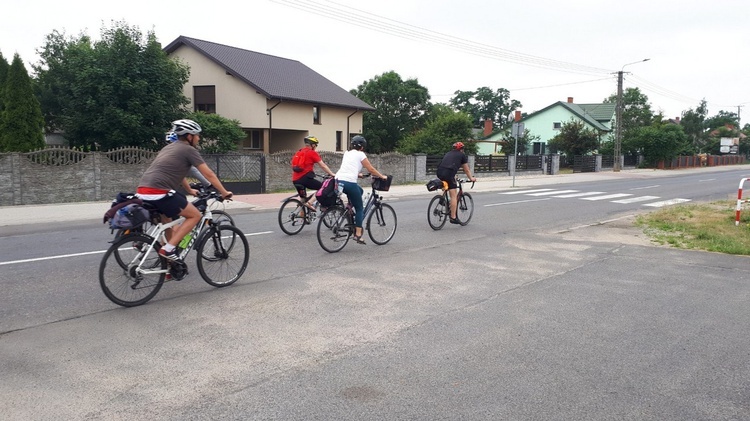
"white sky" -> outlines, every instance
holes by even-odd
[[[0,27],[0,50],[9,62],[17,52],[27,65],[39,61],[35,51],[43,45],[45,37],[55,29],[74,37],[82,32],[99,39],[100,29],[115,20],[139,27],[144,32],[153,30],[163,47],[182,35],[300,61],[348,91],[381,73],[394,69],[403,79],[415,78],[428,89],[434,102],[447,102],[456,90],[472,90],[484,86],[508,89],[523,105],[522,111],[530,113],[571,96],[576,103],[596,103],[616,92],[616,72],[626,67],[624,87],[639,87],[648,97],[654,111],[663,111],[666,117],[676,117],[706,98],[711,116],[722,110],[737,113],[739,105],[743,125],[750,119],[750,54],[748,50],[750,2],[741,0],[707,2],[694,0],[523,0],[335,0],[254,0],[243,2],[174,1],[170,0],[115,2],[76,0],[64,1],[39,0],[34,2],[14,2],[3,5],[3,23]]]

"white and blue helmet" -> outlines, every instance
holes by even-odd
[[[178,136],[182,136],[188,134],[199,134],[202,130],[201,126],[193,120],[185,119],[180,119],[182,120],[177,120],[172,123],[173,124],[172,131]]]

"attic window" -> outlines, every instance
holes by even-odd
[[[194,97],[194,111],[202,111],[206,113],[216,113],[215,86],[194,86],[193,99]]]
[[[561,122],[553,122],[553,129],[556,130],[560,130],[561,128]]]
[[[316,124],[321,124],[321,107],[318,105],[314,106],[313,107],[313,123]]]

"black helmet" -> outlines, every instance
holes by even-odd
[[[357,149],[360,150],[367,146],[367,141],[364,137],[360,135],[357,135],[352,138],[351,143],[352,147]]]

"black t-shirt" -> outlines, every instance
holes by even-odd
[[[438,166],[438,168],[445,168],[455,172],[464,164],[468,163],[468,158],[461,150],[454,149],[445,154]]]

